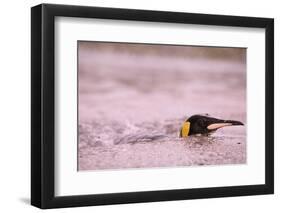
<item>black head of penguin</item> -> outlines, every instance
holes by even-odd
[[[181,130],[180,131],[180,137],[187,137],[191,135],[198,134],[207,134],[215,131],[220,128],[227,126],[241,125],[245,125],[242,122],[233,120],[225,120],[211,117],[203,115],[193,115],[186,120],[182,126]]]

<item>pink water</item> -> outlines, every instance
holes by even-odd
[[[105,46],[83,43],[79,49],[79,151],[78,169],[83,170],[134,168],[211,165],[246,163],[246,126],[227,127],[219,130],[211,136],[194,136],[184,139],[178,137],[180,127],[183,121],[193,114],[207,113],[215,117],[226,119],[239,120],[246,124],[246,67],[245,50],[226,50],[217,48],[212,52],[211,48],[187,48],[177,47],[162,49],[156,46],[146,49],[145,45],[138,51],[134,51],[136,47],[111,48],[114,44]]]

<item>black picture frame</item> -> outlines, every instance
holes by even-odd
[[[56,5],[50,4],[42,4],[31,8],[31,204],[37,207],[45,209],[50,208],[70,207],[113,204],[132,203],[207,198],[269,194],[274,193],[274,20],[270,18],[264,18],[233,16],[201,14],[172,12],[140,10],[79,6]],[[55,167],[54,163],[55,143],[55,88],[54,81],[55,75],[54,62],[55,56],[54,52],[55,48],[54,39],[54,21],[57,16],[69,17],[92,18],[154,22],[191,24],[244,27],[257,28],[264,28],[266,33],[265,63],[265,81],[266,99],[265,113],[266,117],[265,140],[265,184],[257,185],[229,186],[222,187],[152,191],[122,193],[102,194],[63,196],[56,197],[54,193],[55,185]]]

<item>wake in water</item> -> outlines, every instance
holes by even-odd
[[[79,125],[79,166],[79,171],[84,170],[138,168],[165,167],[184,166],[229,164],[246,163],[246,141],[245,128],[230,129],[229,132],[221,130],[211,136],[190,136],[187,138],[179,138],[179,129],[184,118],[165,120],[159,122],[147,122],[137,123],[110,121],[83,123]]]
[[[178,137],[180,125],[183,119],[175,119],[173,120],[168,120],[161,122],[146,122],[133,124],[128,122],[120,123],[114,121],[105,123],[101,122],[84,123],[79,125],[79,143],[82,147],[86,145],[90,147],[122,144],[132,144],[142,142],[146,142],[174,140],[178,140]]]

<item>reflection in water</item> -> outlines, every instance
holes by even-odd
[[[78,166],[79,170],[164,167],[233,164],[246,163],[246,126],[227,127],[219,130],[211,136],[191,136],[185,139],[179,137],[179,130],[183,121],[193,114],[209,113],[211,116],[226,119],[239,120],[246,124],[246,50],[242,48],[215,48],[148,45],[143,45],[85,42],[79,42],[79,121]]]

